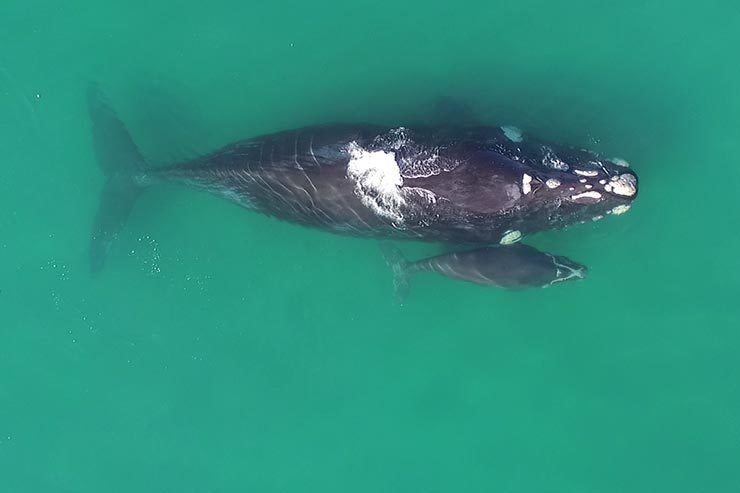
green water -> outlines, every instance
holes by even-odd
[[[0,14],[0,492],[740,492],[740,198],[740,63],[740,9],[734,1],[680,2],[637,1],[385,2],[68,2],[4,0]],[[403,308],[394,303],[390,275],[373,241],[335,236],[259,216],[206,194],[172,186],[153,191],[141,198],[101,277],[88,276],[88,238],[103,179],[94,161],[84,92],[89,80],[99,81],[147,157],[162,164],[252,135],[327,121],[368,121],[396,125],[428,118],[439,95],[470,104],[487,123],[515,125],[548,139],[588,147],[629,160],[641,178],[641,193],[629,214],[530,239],[530,243],[589,265],[589,279],[549,289],[513,293],[483,288],[429,275],[413,279],[411,294]],[[417,258],[440,251],[436,245],[406,244],[404,253]]]

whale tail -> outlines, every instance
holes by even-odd
[[[142,185],[137,181],[148,166],[124,125],[105,100],[97,84],[91,83],[88,89],[87,100],[91,122],[94,151],[96,160],[106,176],[94,222],[90,245],[90,268],[93,275],[102,269],[111,246],[124,226],[131,211],[142,190]]]
[[[403,303],[409,292],[409,280],[411,272],[409,268],[409,263],[403,256],[399,249],[387,243],[381,243],[382,252],[386,262],[392,270],[394,287],[394,293],[398,302]]]

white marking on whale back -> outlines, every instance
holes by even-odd
[[[401,188],[403,181],[394,154],[383,151],[369,151],[359,146],[356,142],[351,142],[348,147],[350,158],[347,168],[347,177],[355,182],[355,192],[362,204],[369,208],[377,215],[399,223],[404,221],[400,209],[405,203]]]
[[[518,242],[522,237],[522,233],[518,230],[511,230],[506,232],[501,238],[499,243],[502,245],[509,245]]]
[[[417,195],[423,199],[429,204],[436,204],[438,197],[432,191],[419,187],[404,187],[403,191],[410,194],[412,193]]]
[[[561,184],[560,180],[553,178],[551,178],[546,181],[546,186],[551,189],[558,188]]]
[[[525,173],[524,175],[523,173],[522,184],[522,190],[525,195],[529,193],[531,190],[531,185],[532,177],[529,175]]]
[[[520,143],[523,139],[523,135],[522,130],[516,127],[512,126],[505,126],[501,128],[507,138],[513,142]]]
[[[522,195],[522,191],[520,189],[517,185],[512,183],[509,183],[504,186],[504,188],[506,195],[510,200],[515,201],[520,199]]]
[[[397,127],[399,128],[392,129],[388,132],[388,136],[392,140],[389,142],[392,149],[397,150],[410,144],[411,140],[408,134],[408,130],[404,127]]]

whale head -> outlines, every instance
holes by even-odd
[[[476,206],[484,211],[507,217],[508,230],[501,233],[501,243],[506,244],[513,238],[517,240],[527,234],[545,230],[566,228],[573,225],[597,221],[605,217],[620,215],[628,211],[638,194],[638,177],[626,161],[618,158],[605,159],[590,151],[546,144],[530,139],[526,139],[518,129],[502,128],[505,139],[499,139],[495,148],[475,153],[470,160],[470,169],[474,170],[475,180],[478,185]]]

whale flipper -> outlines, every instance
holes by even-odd
[[[411,273],[408,262],[403,256],[399,249],[384,241],[380,246],[386,263],[390,266],[393,274],[394,290],[396,298],[399,303],[403,303],[408,295],[409,289],[409,278]]]
[[[94,151],[96,160],[106,176],[106,181],[102,191],[98,209],[95,219],[90,243],[90,267],[93,274],[101,270],[113,242],[124,226],[131,210],[142,189],[135,179],[148,167],[146,163],[125,127],[104,99],[101,92],[96,84],[91,84],[88,89],[88,106],[91,122]]]

